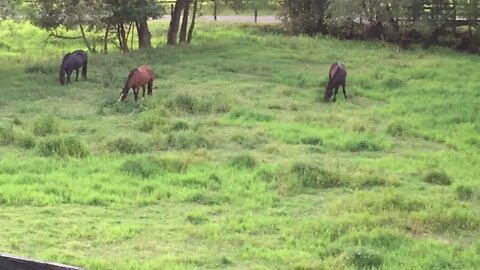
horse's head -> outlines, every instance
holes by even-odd
[[[128,90],[128,88],[124,88],[122,89],[121,87],[121,90],[118,101],[124,101],[127,97],[129,88]]]
[[[65,70],[61,69],[60,70],[59,74],[60,84],[63,85],[65,84],[65,74],[66,74]]]
[[[333,94],[333,86],[332,88],[329,82],[329,85],[326,86],[324,94],[324,102],[328,102]]]

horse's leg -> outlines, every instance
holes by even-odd
[[[342,87],[343,89],[343,93],[346,101],[347,99],[347,97],[345,89],[346,82],[344,82],[342,86],[344,87]]]
[[[67,84],[71,83],[71,80],[70,79],[72,71],[71,70],[67,70]]]
[[[79,71],[79,69],[76,69],[76,81],[78,81]]]
[[[149,81],[148,84],[148,90],[147,94],[150,95],[152,95],[153,87],[153,79]]]
[[[133,89],[135,100],[136,102],[138,100],[138,96],[139,88],[134,87]]]
[[[335,87],[334,96],[333,102],[337,101],[336,100],[336,96],[338,92],[339,88],[339,85],[338,85]]]
[[[143,90],[142,95],[142,100],[144,98],[146,90],[146,86],[144,84],[142,87],[142,92]]]
[[[86,60],[82,68],[82,75],[85,81],[86,79],[87,81],[87,64],[88,64]]]

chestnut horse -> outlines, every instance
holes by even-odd
[[[345,65],[341,63],[335,63],[331,65],[329,72],[329,79],[328,84],[325,90],[324,97],[324,102],[328,102],[332,95],[333,93],[333,102],[337,101],[336,100],[336,96],[338,92],[340,86],[342,86],[345,99],[347,99],[347,97],[345,89],[346,79],[347,73]],[[336,90],[333,92],[334,88]]]
[[[145,87],[148,83],[148,95],[152,95],[154,75],[152,66],[147,65],[143,65],[131,71],[123,88],[120,94],[119,101],[124,101],[127,97],[129,91],[132,87],[135,98],[135,101],[137,101],[140,88],[142,86],[143,92],[142,98],[145,96]]]

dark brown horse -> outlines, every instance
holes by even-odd
[[[345,89],[346,79],[347,73],[346,68],[343,64],[339,63],[335,63],[331,65],[329,72],[329,79],[328,84],[325,90],[324,97],[324,101],[328,103],[333,93],[333,102],[337,101],[336,100],[336,96],[338,92],[340,86],[342,86],[345,99],[347,99],[347,97]]]
[[[76,81],[78,81],[79,69],[82,68],[82,76],[86,81],[87,77],[87,68],[88,60],[87,53],[82,50],[76,50],[71,53],[67,53],[63,58],[60,69],[59,74],[60,81],[61,85],[65,85],[65,75],[67,75],[66,84],[70,83],[70,78],[73,70],[76,70]]]
[[[143,98],[145,95],[145,86],[148,85],[148,95],[152,95],[154,75],[153,68],[148,65],[143,65],[133,70],[132,70],[128,76],[126,83],[120,94],[119,101],[124,101],[127,97],[129,90],[132,89],[135,97],[135,101],[137,101],[140,88],[141,86],[143,90]]]

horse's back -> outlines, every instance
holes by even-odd
[[[141,65],[141,66],[137,68],[137,71],[142,74],[142,77],[147,78],[148,76],[148,81],[153,80],[154,78],[154,74],[152,66],[148,65]]]
[[[146,84],[151,81],[153,81],[153,69],[151,66],[147,65],[142,65],[131,72],[131,74],[129,77],[130,85],[134,85],[141,86]]]
[[[343,79],[343,81],[346,77],[346,68],[344,64],[338,62],[331,65],[329,73],[329,76],[331,79],[335,77],[342,77],[338,79]]]

